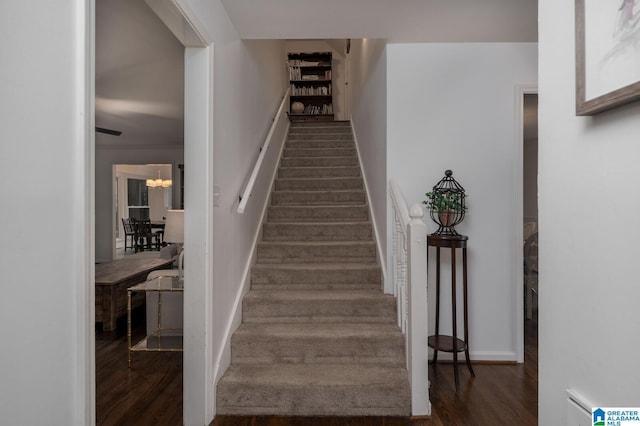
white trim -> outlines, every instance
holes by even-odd
[[[188,195],[185,199],[185,248],[188,266],[185,271],[184,314],[183,418],[184,425],[198,425],[209,424],[213,419],[215,411],[215,387],[213,377],[213,239],[214,231],[213,216],[214,196],[213,192],[214,142],[214,47],[210,46],[205,48],[185,48],[185,144],[184,149],[185,171],[185,187],[189,188]]]
[[[470,351],[470,358],[472,362],[476,361],[481,362],[497,362],[512,363],[517,362],[517,352],[513,351]],[[443,361],[452,361],[454,356],[450,353],[439,351],[438,356],[438,362]],[[465,361],[465,356],[458,356],[458,360],[463,366]],[[429,359],[432,359],[433,355],[433,351],[430,347],[429,352]]]
[[[382,273],[382,290],[387,294],[393,294],[392,286],[388,287],[387,282],[386,265],[387,259],[382,259],[382,255],[383,251],[381,245],[380,233],[378,229],[374,211],[370,201],[371,199],[368,183],[362,160],[361,154],[359,148],[359,144],[352,118],[349,121],[352,131],[360,168],[364,184],[372,224],[376,240],[378,261],[381,267]],[[388,188],[385,188],[385,194],[388,192]]]
[[[425,349],[425,343],[428,339],[428,324],[427,269],[427,231],[426,226],[422,220],[424,212],[420,205],[416,203],[411,208],[409,213],[410,221],[406,228],[406,239],[408,264],[407,269],[407,278],[408,318],[406,334],[407,349],[407,366],[411,388],[411,416],[431,415],[432,406],[429,397],[429,388],[428,353]],[[406,205],[403,200],[403,208],[406,209]]]
[[[81,0],[76,3],[76,65],[77,74],[76,103],[78,110],[78,116],[75,155],[76,170],[74,171],[76,184],[72,189],[75,194],[75,205],[70,211],[77,216],[75,221],[77,225],[74,237],[75,281],[76,291],[75,324],[76,330],[73,366],[77,368],[74,379],[74,424],[94,425],[96,409],[95,362],[95,266],[95,182],[94,178],[95,164],[95,126],[94,115],[95,93],[94,87],[95,73],[95,0]]]
[[[157,15],[181,43],[186,47],[205,47],[213,43],[213,39],[206,30],[205,27],[194,12],[184,0],[145,0],[148,5]]]
[[[536,85],[516,85],[514,91],[515,131],[514,140],[516,145],[515,150],[515,156],[513,165],[515,182],[514,207],[514,212],[515,218],[514,222],[516,227],[515,231],[514,252],[516,255],[515,276],[513,281],[516,285],[515,294],[516,320],[514,324],[515,329],[514,333],[516,337],[516,358],[518,363],[524,363],[524,323],[525,319],[524,310],[523,254],[523,219],[524,215],[523,204],[523,178],[524,168],[523,164],[524,158],[523,150],[524,140],[523,132],[524,124],[523,98],[525,94],[538,94],[538,89]]]
[[[565,390],[568,400],[572,401],[579,407],[587,414],[591,415],[592,408],[598,406],[595,405],[582,395],[573,389],[569,388]]]

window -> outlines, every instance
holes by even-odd
[[[132,218],[140,220],[144,220],[149,219],[149,204],[148,189],[146,185],[146,180],[138,179],[127,179],[127,191],[129,218]]]

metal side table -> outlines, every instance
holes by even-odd
[[[128,288],[127,309],[128,366],[131,367],[131,358],[133,352],[168,351],[175,352],[179,352],[183,351],[183,328],[163,328],[162,323],[162,295],[165,293],[184,293],[183,283],[178,276],[160,276]],[[132,294],[138,292],[158,292],[157,301],[158,307],[157,329],[136,343],[132,345],[131,324],[131,306]]]

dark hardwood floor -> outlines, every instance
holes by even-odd
[[[537,424],[538,367],[537,346],[537,321],[527,321],[525,363],[516,365],[492,364],[474,364],[476,378],[471,378],[465,365],[461,363],[461,391],[456,395],[452,365],[444,363],[430,366],[432,417],[428,419],[412,419],[392,417],[359,417],[349,418],[331,417],[219,416],[212,422],[211,426],[397,426],[460,425],[464,426],[505,425],[532,426]],[[106,335],[96,330],[97,425],[182,425],[182,353],[134,353],[132,368],[127,369],[127,350],[126,323],[122,320],[115,335]],[[134,319],[134,335],[143,336],[144,311],[140,310]]]
[[[126,318],[120,318],[115,333],[103,333],[96,328],[96,425],[182,425],[182,352],[149,352],[132,354],[132,369],[127,368],[127,347]],[[132,318],[132,334],[136,339],[145,335],[145,313],[143,308],[138,308]]]

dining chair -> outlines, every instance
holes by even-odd
[[[151,224],[149,219],[144,220],[135,220],[136,242],[136,252],[140,251],[155,249],[159,250],[160,248],[159,235],[158,237],[157,233],[152,232]]]
[[[135,249],[136,241],[136,233],[132,219],[128,218],[122,218],[123,229],[125,236],[125,244],[124,248],[125,252],[128,248]],[[128,240],[132,241],[130,245],[128,245]]]

